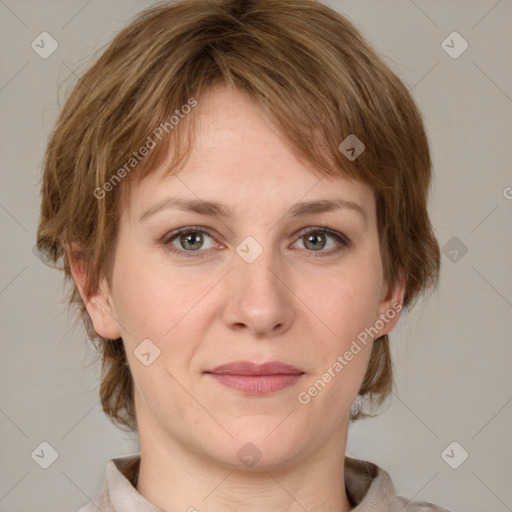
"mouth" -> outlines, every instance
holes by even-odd
[[[305,373],[301,370],[285,363],[277,362],[271,362],[260,364],[244,361],[238,361],[219,366],[211,370],[205,372],[205,374],[210,376],[224,386],[243,392],[244,394],[259,395],[264,395],[274,393],[289,387],[297,383]]]

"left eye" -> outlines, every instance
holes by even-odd
[[[318,248],[323,249],[327,246],[327,239],[331,238],[335,240],[335,242],[329,251],[323,251],[317,256],[328,256],[337,253],[343,249],[349,247],[352,243],[343,235],[335,231],[325,228],[318,227],[316,228],[309,228],[299,234],[299,240],[305,240],[306,244],[309,248],[313,247],[313,252],[319,252]]]
[[[206,228],[198,227],[188,227],[172,232],[162,240],[163,244],[173,252],[186,257],[203,257],[206,251],[200,249],[209,249],[214,247],[223,248],[224,246],[213,239],[213,231]],[[326,256],[337,253],[343,249],[350,246],[351,242],[342,234],[327,228],[319,227],[314,228],[308,228],[298,234],[299,240],[305,240],[303,244],[308,252],[312,252],[321,253],[317,256]],[[212,240],[209,247],[204,247],[205,236]],[[327,242],[329,238],[334,239],[334,244],[329,248]],[[332,250],[327,251],[322,251],[326,247]]]

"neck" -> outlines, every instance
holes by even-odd
[[[223,512],[243,510],[247,512],[274,512],[278,510],[285,512],[347,512],[353,509],[347,497],[344,482],[344,463],[347,429],[341,443],[339,437],[310,456],[285,467],[250,469],[241,470],[237,467],[224,464],[188,449],[162,433],[155,424],[150,427],[140,420],[139,429],[141,459],[137,489],[139,493],[156,506],[168,512],[180,510],[191,512]]]

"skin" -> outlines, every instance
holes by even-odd
[[[113,339],[122,337],[135,384],[135,399],[141,454],[138,492],[163,510],[234,511],[351,511],[344,487],[344,461],[350,409],[362,382],[370,356],[372,339],[307,405],[296,398],[323,375],[364,329],[374,325],[381,315],[403,301],[404,287],[384,283],[373,190],[365,184],[340,178],[322,178],[296,156],[261,110],[240,93],[214,88],[198,105],[200,120],[192,156],[180,173],[172,174],[163,166],[134,186],[121,216],[111,290],[104,281],[95,295],[87,300],[83,294],[83,275],[75,264],[72,271],[98,335]],[[204,371],[234,360],[282,361],[306,372],[295,385],[270,395],[254,396],[223,386]],[[140,214],[169,196],[218,201],[233,209],[233,218],[219,218],[167,208],[140,222]],[[367,214],[367,221],[353,209],[342,209],[287,219],[285,212],[296,202],[340,198],[359,204]],[[191,225],[212,228],[214,235],[204,234],[196,252],[179,237],[166,244],[159,241],[173,230]],[[348,238],[351,243],[347,248],[330,235],[309,243],[301,229],[320,226],[331,228]],[[253,237],[264,251],[251,264],[238,255],[235,248],[248,236]],[[148,337],[161,353],[149,366],[143,365],[133,352]],[[250,441],[262,455],[254,466],[243,466],[236,453]],[[375,337],[390,332],[400,317],[398,312]],[[170,248],[191,254],[190,259],[171,252]]]

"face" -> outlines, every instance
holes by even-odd
[[[241,95],[215,89],[198,104],[200,119],[192,157],[178,174],[169,173],[164,166],[133,186],[128,203],[122,212],[111,290],[104,288],[87,306],[98,334],[113,339],[122,336],[135,384],[136,406],[140,437],[149,432],[163,444],[176,445],[219,463],[242,465],[244,454],[259,458],[258,466],[279,467],[303,459],[325,446],[336,447],[345,438],[350,410],[362,382],[371,352],[372,337],[361,335],[402,299],[403,289],[385,287],[378,237],[374,194],[367,185],[342,178],[322,178],[292,153],[262,111]],[[398,319],[396,311],[392,320],[376,323],[382,329],[371,331],[375,338],[390,331]],[[183,204],[194,200],[203,208],[196,212],[172,204],[171,197]],[[337,201],[337,207],[328,209],[303,205],[320,201]],[[205,203],[219,203],[224,211],[221,216],[218,208],[206,208]]]

